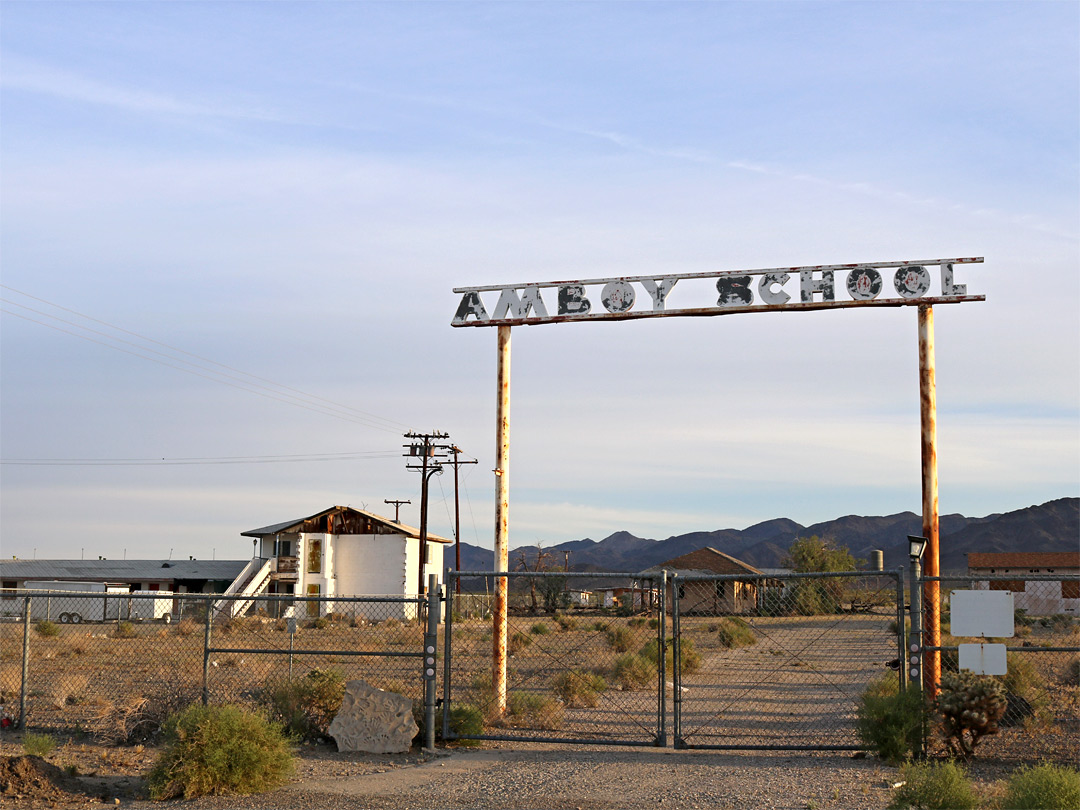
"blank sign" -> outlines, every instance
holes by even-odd
[[[1010,638],[1014,636],[1014,617],[1013,594],[1008,591],[957,590],[951,593],[951,608],[950,631],[953,636],[995,638]]]
[[[1002,644],[959,644],[958,666],[960,670],[968,670],[976,674],[989,675],[1007,675],[1007,661],[1006,646]]]

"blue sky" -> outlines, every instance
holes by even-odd
[[[460,285],[983,255],[957,278],[987,302],[936,308],[941,511],[981,515],[1080,494],[1080,281],[1077,237],[1080,7],[1073,3],[4,3],[0,8],[0,256],[2,260],[1,553],[23,556],[245,556],[242,531],[344,503],[385,512],[384,498],[412,498],[401,517],[415,524],[420,482],[400,458],[403,431],[441,429],[480,463],[464,469],[462,539],[490,547],[493,535],[495,330],[450,328]],[[842,515],[920,510],[915,309],[907,308],[519,328],[514,330],[510,543],[551,543],[625,530],[650,538],[787,517],[805,524]],[[449,535],[452,478],[433,482],[432,529]]]

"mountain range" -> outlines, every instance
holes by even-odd
[[[857,560],[869,560],[874,549],[883,551],[886,570],[908,565],[907,535],[921,535],[921,517],[911,511],[888,516],[847,516],[805,527],[787,518],[772,519],[746,528],[691,532],[661,540],[642,538],[621,530],[601,540],[583,539],[542,548],[551,567],[569,566],[570,571],[636,572],[704,547],[711,547],[759,568],[780,568],[792,542],[801,537],[819,536],[847,548]],[[959,514],[940,515],[940,562],[942,573],[965,572],[968,552],[1041,551],[1070,551],[1080,549],[1080,498],[1064,498],[1010,512],[970,518]],[[494,551],[462,542],[461,547],[461,570],[489,571],[493,569]],[[531,569],[539,552],[536,545],[510,549],[510,570],[514,570],[523,558]]]

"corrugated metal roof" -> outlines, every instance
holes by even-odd
[[[5,579],[32,580],[121,581],[185,580],[205,580],[234,581],[249,560],[108,560],[17,560],[0,562],[0,576]]]
[[[364,516],[385,526],[395,533],[414,538],[419,538],[420,533],[418,528],[395,522],[391,519],[365,510],[342,506],[333,506],[312,515],[242,532],[240,536],[253,537],[263,537],[279,534],[300,532],[305,523],[322,517],[336,511],[349,512]],[[453,541],[428,531],[427,540],[447,544]]]
[[[987,552],[969,552],[968,557],[968,569],[979,568],[1035,568],[1080,569],[1080,552],[1003,552],[999,553]]]
[[[753,574],[762,574],[763,572],[738,559],[710,547],[706,547],[672,559],[651,568],[642,573],[657,573],[663,569],[683,574],[690,574],[694,573],[731,575],[748,573]]]

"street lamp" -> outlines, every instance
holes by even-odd
[[[913,563],[921,560],[925,551],[928,542],[927,538],[919,536],[914,536],[908,535],[909,551],[909,555]]]

